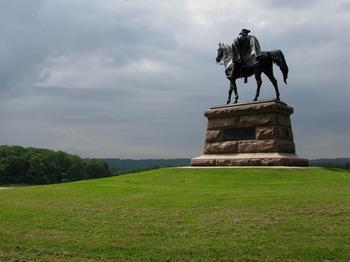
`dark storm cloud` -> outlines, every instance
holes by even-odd
[[[332,157],[349,155],[349,111],[347,103],[350,96],[347,84],[349,80],[347,70],[349,66],[347,50],[350,43],[349,28],[349,6],[347,1],[279,1],[275,0],[259,1],[165,1],[61,0],[25,1],[12,0],[0,2],[0,33],[3,39],[0,44],[0,114],[1,120],[0,143],[38,146],[64,150],[88,156],[133,157],[189,157],[200,153],[206,124],[202,112],[210,106],[223,103],[226,97],[228,84],[224,77],[223,69],[214,62],[218,41],[230,42],[243,27],[248,27],[260,40],[263,49],[268,50],[279,48],[285,53],[290,70],[289,86],[283,86],[279,70],[275,67],[275,74],[281,84],[282,98],[295,108],[293,123],[298,153],[307,157]],[[249,100],[255,93],[255,84],[252,78],[246,86],[238,82],[241,101]],[[273,89],[265,77],[261,98],[273,97]]]

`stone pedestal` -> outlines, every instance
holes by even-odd
[[[294,144],[290,116],[293,112],[293,108],[280,101],[270,100],[272,101],[263,101],[214,107],[204,113],[208,120],[208,124],[207,128],[203,155],[192,159],[191,166],[296,166],[308,166],[308,161],[297,157]]]

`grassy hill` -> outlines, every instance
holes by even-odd
[[[86,260],[130,260],[134,261],[163,260],[179,261],[188,260],[202,261],[211,260],[298,260],[309,261],[334,260],[350,261],[350,173],[342,170],[320,168],[298,169],[183,169],[169,168],[131,174],[122,176],[52,185],[0,189],[0,261],[15,260],[75,261]]]

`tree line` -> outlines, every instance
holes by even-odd
[[[309,160],[309,165],[311,166],[315,166],[333,168],[339,168],[346,169],[350,170],[350,158],[334,158],[332,159],[317,159]]]
[[[107,177],[112,175],[111,169],[105,161],[98,159],[83,159],[77,155],[73,155],[60,151],[55,151],[30,147],[26,148],[19,146],[12,146],[2,145],[0,148],[0,184],[46,184],[67,182],[95,178]]]
[[[131,159],[109,158],[105,158],[102,160],[106,161],[111,168],[115,168],[123,172],[138,171],[157,168],[166,167],[189,166],[191,161],[192,160],[184,158],[172,159]]]

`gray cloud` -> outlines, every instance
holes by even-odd
[[[263,1],[263,4],[267,5],[268,7],[275,8],[284,8],[282,9],[289,8],[298,9],[314,7],[313,6],[317,3],[321,1],[311,0],[303,0],[287,1],[289,2],[278,0],[266,0],[268,1]]]
[[[239,2],[231,1],[141,1],[46,0],[27,3],[17,0],[0,2],[0,30],[3,40],[0,44],[0,143],[36,146],[65,150],[85,156],[112,157],[189,157],[201,153],[206,123],[203,113],[208,107],[223,103],[226,99],[228,84],[222,68],[215,64],[217,41],[231,42],[243,26],[249,28],[260,40],[263,50],[282,49],[285,54],[290,70],[289,86],[283,86],[280,72],[275,67],[275,74],[279,81],[283,100],[295,108],[293,123],[298,154],[307,157],[327,157],[348,156],[350,152],[349,136],[350,122],[348,103],[350,92],[347,86],[349,78],[346,70],[349,66],[347,50],[350,43],[349,28],[349,5],[347,1],[297,1],[289,2],[272,0]],[[241,101],[246,101],[254,97],[255,85],[253,77],[245,87],[242,82],[238,82]],[[273,87],[264,77],[261,98],[273,98]]]

